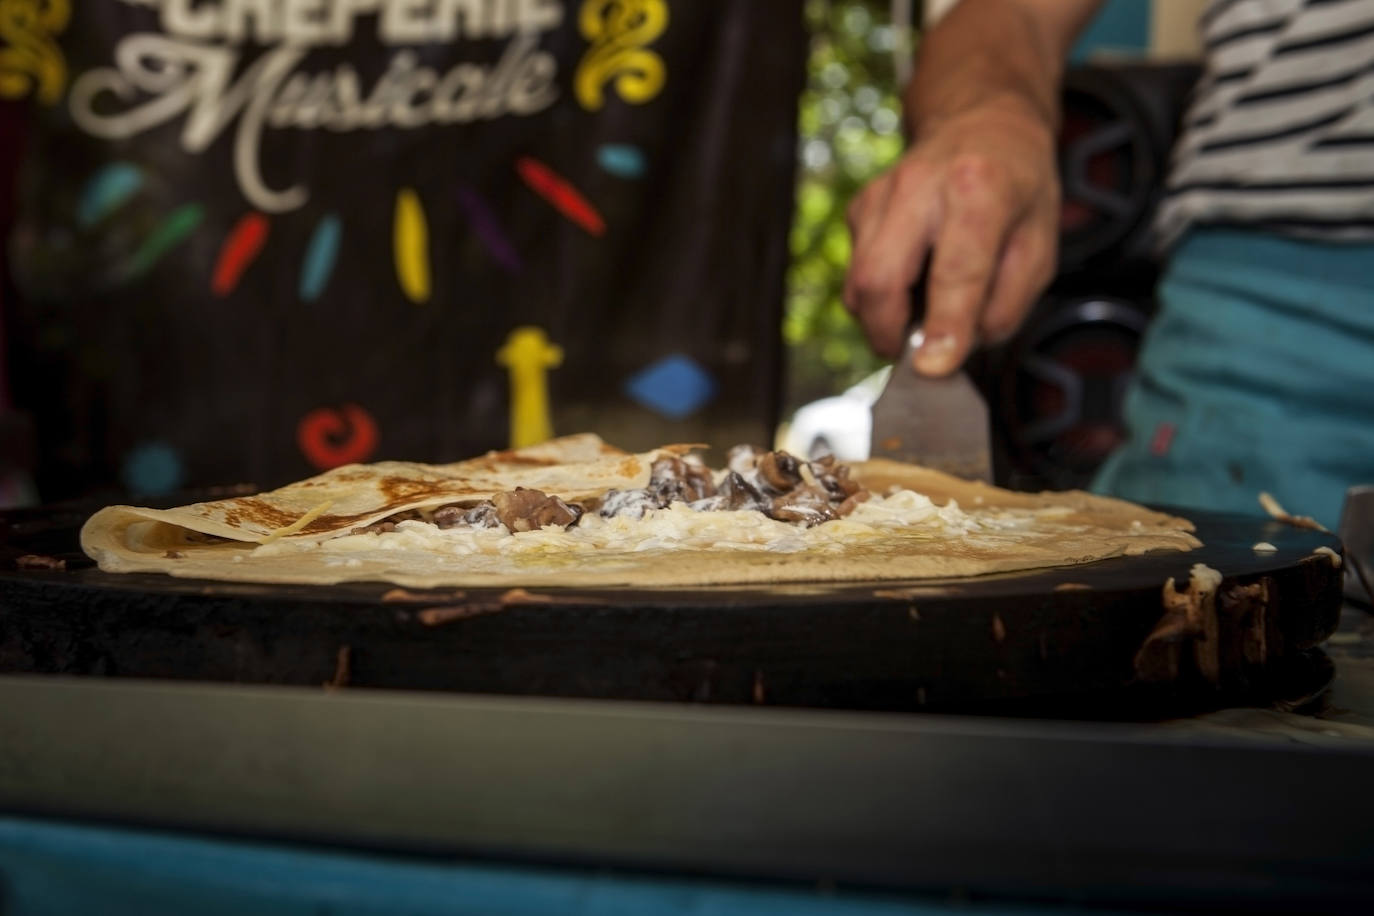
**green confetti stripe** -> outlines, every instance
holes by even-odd
[[[205,216],[203,206],[197,203],[190,203],[178,208],[159,225],[146,239],[125,265],[120,275],[121,283],[135,282],[150,270],[171,250],[199,226]]]

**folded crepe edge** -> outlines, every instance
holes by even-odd
[[[79,537],[81,549],[103,569],[116,568],[118,560],[130,552],[146,553],[173,549],[188,544],[187,535],[209,535],[249,547],[281,540],[300,542],[323,541],[403,512],[433,508],[458,501],[488,498],[511,487],[493,486],[465,493],[438,492],[336,518],[325,515],[339,500],[324,499],[283,523],[261,532],[200,514],[207,510],[255,502],[271,503],[273,497],[284,492],[298,490],[333,477],[398,466],[431,468],[439,475],[456,474],[469,467],[529,463],[530,469],[595,466],[610,459],[632,460],[637,469],[634,476],[607,480],[590,488],[549,486],[546,492],[564,499],[578,501],[602,496],[610,488],[644,485],[651,462],[665,455],[680,456],[709,446],[696,443],[673,443],[640,453],[631,453],[602,441],[596,434],[584,433],[560,438],[522,449],[496,450],[459,462],[440,465],[416,465],[406,462],[379,462],[373,465],[346,465],[273,490],[247,496],[194,503],[169,509],[153,509],[128,505],[111,505],[96,511],[82,526]],[[327,524],[311,530],[312,523],[323,519]],[[583,460],[562,461],[571,454]],[[133,535],[136,524],[146,526]]]
[[[225,539],[225,549],[253,548],[272,541],[321,542],[406,511],[435,508],[456,501],[454,492],[433,493],[336,518],[325,515],[337,500],[326,499],[280,520],[284,523],[255,531],[196,513],[204,508],[238,504],[240,500],[262,500],[344,471],[357,472],[389,466],[425,467],[448,473],[504,462],[534,462],[531,467],[556,467],[558,455],[596,456],[589,460],[569,462],[565,467],[592,466],[611,458],[635,459],[636,477],[599,481],[594,488],[547,487],[546,492],[567,500],[578,501],[602,497],[609,488],[644,486],[652,460],[664,455],[681,455],[710,446],[678,442],[635,455],[606,444],[593,434],[579,434],[520,450],[495,451],[461,462],[445,465],[418,465],[396,462],[348,466],[265,493],[160,510],[124,505],[109,506],[93,514],[81,528],[80,547],[106,571],[161,569],[162,554],[196,544],[198,534]],[[964,509],[1013,508],[1071,510],[1078,521],[1122,530],[1136,523],[1185,533],[1196,530],[1190,521],[1121,500],[1080,491],[1020,493],[949,475],[929,468],[878,459],[849,463],[855,477],[877,493],[897,486],[925,494],[939,505],[954,499]],[[489,491],[468,492],[457,499],[483,499],[510,487],[494,487]],[[1195,547],[1201,545],[1194,536],[1183,535]],[[326,525],[312,525],[323,518]]]

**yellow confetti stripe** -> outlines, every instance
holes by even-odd
[[[259,544],[265,545],[287,536],[300,532],[311,522],[323,514],[333,505],[333,501],[327,501],[309,510],[293,523],[273,531],[264,537],[259,539]]]
[[[668,12],[665,0],[584,0],[579,17],[580,31],[590,44],[574,74],[574,91],[579,102],[587,111],[597,111],[603,106],[605,85],[612,81],[617,94],[629,104],[644,104],[658,95],[666,80],[666,67],[662,58],[645,47],[662,35],[668,24]]]
[[[399,284],[406,297],[416,304],[423,304],[429,301],[431,294],[431,281],[428,226],[422,203],[413,188],[402,188],[397,195],[394,219],[394,251],[395,265]]]
[[[59,101],[66,84],[66,65],[64,56],[55,39],[66,27],[70,19],[70,0],[0,0],[0,99],[19,99],[33,95],[45,105],[53,105]]]

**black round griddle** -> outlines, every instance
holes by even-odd
[[[1340,548],[1334,536],[1262,519],[1190,512],[1205,547],[1187,554],[1162,553],[1031,573],[955,580],[661,590],[401,590],[385,584],[266,586],[99,572],[79,552],[76,539],[85,511],[31,510],[0,513],[0,671],[559,696],[899,710],[948,709],[1137,716],[1221,703],[1262,702],[1308,689],[1324,670],[1309,651],[1335,630],[1341,598],[1341,573],[1319,547]],[[1194,563],[1204,563],[1224,574],[1213,614],[1201,623],[1165,619],[1162,586],[1170,576],[1185,584]],[[18,556],[37,553],[64,559],[66,570],[16,569]],[[1251,550],[1261,540],[1279,548],[1268,555]]]

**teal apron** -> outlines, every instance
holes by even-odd
[[[1312,515],[1334,531],[1347,487],[1374,481],[1374,244],[1311,242],[1244,231],[1209,229],[1193,231],[1177,247],[1159,289],[1160,309],[1145,338],[1135,379],[1124,405],[1130,440],[1108,459],[1094,482],[1093,490],[1148,503],[1262,514],[1257,494],[1268,490],[1291,513]]]

